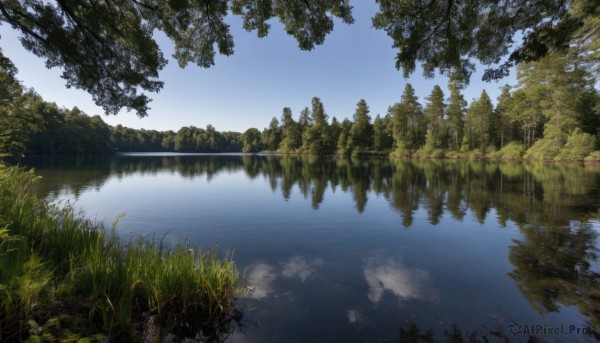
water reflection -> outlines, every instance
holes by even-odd
[[[266,263],[258,262],[250,265],[246,268],[245,272],[248,291],[248,296],[257,299],[262,299],[268,296],[280,294],[275,292],[274,283],[279,276],[286,278],[297,278],[303,283],[307,281],[325,262],[320,258],[308,258],[296,255],[281,263],[278,268]]]
[[[524,240],[515,240],[513,245],[510,249],[510,261],[514,268],[509,274],[521,292],[529,301],[533,309],[541,313],[558,312],[562,306],[577,306],[580,312],[589,318],[592,327],[600,328],[600,274],[590,270],[591,263],[597,260],[597,249],[595,245],[598,234],[589,224],[573,223],[572,227],[564,227],[531,225],[522,227],[521,230],[524,235]]]
[[[600,165],[522,163],[478,161],[441,161],[435,160],[409,161],[392,159],[322,158],[311,156],[294,157],[288,156],[226,155],[172,156],[85,156],[77,157],[49,156],[26,159],[27,165],[43,167],[42,174],[47,180],[42,191],[46,195],[69,188],[77,197],[83,189],[98,188],[110,177],[120,178],[132,174],[176,173],[188,179],[203,178],[210,181],[218,174],[242,171],[250,178],[265,177],[274,191],[279,188],[284,199],[289,199],[292,189],[297,187],[303,196],[311,199],[312,208],[317,209],[325,200],[325,190],[349,192],[353,195],[356,210],[360,213],[368,206],[369,194],[386,197],[391,207],[401,214],[403,226],[407,227],[411,225],[415,211],[420,208],[426,209],[431,223],[435,225],[446,211],[459,221],[469,208],[482,224],[492,208],[496,209],[500,224],[510,220],[519,224],[544,223],[549,219],[555,224],[566,225],[573,219],[585,220],[598,217],[600,176]]]
[[[276,277],[275,268],[265,263],[257,263],[247,267],[245,277],[248,284],[248,296],[257,299],[262,299],[272,294],[273,292],[273,282]]]
[[[318,268],[323,265],[324,261],[320,258],[307,259],[300,256],[295,256],[286,261],[281,264],[282,270],[282,275],[287,278],[298,277],[304,283],[309,277],[313,275]]]
[[[251,180],[264,179],[271,190],[286,200],[293,198],[294,191],[310,201],[300,204],[322,213],[333,192],[349,193],[355,210],[364,217],[370,212],[384,211],[376,206],[379,198],[397,213],[397,223],[414,232],[422,228],[415,224],[421,215],[432,225],[439,227],[449,218],[453,222],[470,221],[472,215],[479,224],[517,227],[520,235],[510,245],[507,253],[511,266],[500,273],[508,275],[534,311],[541,314],[556,313],[567,307],[575,307],[588,318],[591,326],[600,329],[600,276],[593,266],[598,264],[598,221],[600,217],[600,165],[521,163],[481,161],[408,161],[392,159],[322,158],[310,156],[211,155],[187,156],[47,157],[25,161],[38,169],[45,179],[38,189],[43,196],[57,196],[66,191],[78,197],[88,189],[100,189],[111,178],[121,179],[131,175],[174,174],[190,180],[200,179],[210,183],[220,174],[235,173]],[[443,301],[440,289],[444,280],[436,280],[432,271],[416,268],[405,260],[385,256],[367,257],[356,265],[361,282],[365,283],[364,301],[381,307],[386,296],[392,296],[403,302],[414,300],[424,303]],[[246,268],[245,277],[250,287],[249,295],[256,300],[279,294],[276,285],[287,282],[311,283],[334,259],[324,257],[306,257],[306,253],[295,251],[275,261],[256,262]],[[345,323],[355,324],[370,318],[363,307],[345,306],[340,316]],[[344,291],[343,285],[332,282],[329,286]]]
[[[385,291],[389,291],[401,301],[404,300],[416,299],[428,301],[437,301],[437,291],[433,288],[430,276],[428,272],[422,270],[409,268],[390,258],[384,260],[379,257],[373,257],[368,260],[364,267],[364,276],[369,287],[368,297],[375,305],[381,300]]]

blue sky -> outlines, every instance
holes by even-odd
[[[21,47],[17,34],[7,25],[0,26],[0,47],[19,69],[18,77],[26,87],[32,87],[47,100],[69,108],[77,106],[88,114],[101,114],[104,120],[111,125],[121,124],[129,127],[162,130],[176,130],[183,126],[205,127],[210,123],[220,131],[243,131],[251,127],[263,128],[267,126],[273,116],[280,118],[283,107],[290,107],[296,119],[302,109],[310,104],[314,95],[321,99],[330,118],[335,115],[338,119],[351,118],[360,99],[366,99],[373,118],[378,114],[385,115],[389,106],[399,101],[406,83],[412,83],[422,104],[435,84],[439,84],[448,97],[447,78],[438,75],[432,79],[424,78],[419,68],[408,80],[395,67],[395,52],[391,47],[392,41],[386,34],[371,27],[371,18],[377,10],[375,1],[353,1],[355,24],[347,25],[337,21],[333,31],[322,45],[309,52],[299,50],[294,38],[286,34],[279,22],[274,19],[269,35],[265,38],[257,38],[256,33],[243,30],[241,17],[231,16],[227,18],[235,43],[234,56],[217,56],[215,66],[205,69],[190,64],[182,70],[172,58],[172,44],[160,33],[156,38],[165,56],[170,58],[170,62],[159,74],[165,85],[159,94],[149,93],[152,100],[148,117],[141,119],[132,112],[123,111],[116,116],[107,116],[93,102],[90,95],[80,90],[66,88],[59,69],[46,69],[43,61]],[[481,82],[481,75],[484,68],[479,66],[464,94],[467,101],[478,97],[485,88],[494,102],[499,93],[502,84],[516,84],[515,73],[497,83]]]

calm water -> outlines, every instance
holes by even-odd
[[[600,327],[600,264],[597,260],[600,228],[600,166],[469,161],[409,161],[385,159],[355,159],[246,155],[198,155],[132,154],[109,157],[44,157],[27,161],[44,178],[39,187],[40,193],[56,201],[71,201],[87,215],[110,225],[123,213],[116,230],[124,238],[140,235],[174,245],[187,242],[201,248],[235,249],[234,259],[249,286],[249,297],[238,301],[245,317],[227,339],[232,342],[401,341],[401,330],[418,329],[421,335],[431,330],[437,341],[444,341],[454,325],[465,338],[486,336],[493,341],[504,335],[512,341],[526,341],[532,324],[544,341],[596,341],[599,336],[580,334]],[[562,326],[562,335],[544,333]]]

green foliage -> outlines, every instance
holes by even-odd
[[[582,160],[589,155],[595,150],[597,146],[597,142],[596,138],[588,133],[583,132],[579,129],[575,129],[569,136],[565,145],[554,159],[561,160]]]
[[[334,16],[349,24],[354,22],[349,1],[316,0],[295,2],[268,0],[219,0],[208,3],[201,1],[160,1],[124,1],[114,5],[111,1],[89,2],[58,1],[54,3],[31,1],[12,1],[0,3],[0,20],[19,32],[24,47],[46,61],[46,66],[62,68],[67,86],[82,89],[91,94],[95,102],[110,114],[117,114],[121,109],[134,110],[141,117],[147,116],[150,100],[144,92],[158,92],[164,84],[158,80],[158,73],[168,63],[154,38],[154,33],[160,31],[172,41],[175,50],[173,56],[182,68],[191,62],[203,67],[213,66],[217,52],[227,56],[233,54],[234,43],[226,17],[231,14],[243,17],[243,27],[249,31],[256,30],[258,37],[267,36],[272,18],[278,18],[287,33],[296,38],[300,50],[310,50],[324,42],[326,36],[334,29]],[[507,61],[496,68],[485,70],[484,79],[497,79],[507,75],[510,68],[516,64],[538,60],[551,52],[564,51],[573,46],[580,46],[589,61],[597,60],[600,43],[600,35],[597,30],[600,8],[596,3],[583,0],[508,1],[476,0],[442,2],[434,1],[424,4],[420,1],[378,0],[379,10],[372,19],[374,28],[386,30],[397,50],[396,65],[407,76],[415,70],[417,61],[423,62],[424,75],[433,76],[436,69],[449,75],[457,71],[462,74],[462,82],[468,82],[476,60],[486,65],[498,64],[512,50]],[[523,43],[515,48],[513,38],[517,32],[524,32]]]
[[[411,157],[412,153],[410,149],[409,149],[401,142],[402,143],[397,143],[394,149],[390,155],[392,156],[399,157]]]
[[[598,150],[595,151],[590,154],[590,155],[585,158],[585,161],[596,162],[600,162],[600,151]]]
[[[496,145],[503,149],[507,143],[518,138],[516,136],[517,129],[515,123],[510,116],[510,111],[513,106],[513,100],[510,92],[511,88],[508,84],[501,88],[501,94],[498,98],[497,104],[494,110],[494,117],[496,121],[493,128],[495,132],[496,140]]]
[[[360,153],[373,148],[373,144],[372,140],[373,136],[373,127],[370,122],[371,118],[368,114],[369,110],[368,106],[365,100],[361,99],[358,103],[354,117],[354,122],[351,127],[350,130],[347,143],[347,150],[355,154],[360,154]]]
[[[390,108],[393,118],[393,134],[395,145],[395,150],[399,152],[408,149],[414,149],[418,147],[423,143],[425,134],[425,121],[423,116],[422,107],[418,100],[418,98],[415,94],[414,89],[410,84],[406,84],[401,101]]]
[[[454,72],[451,76],[449,84],[450,96],[447,111],[448,139],[448,146],[453,150],[457,150],[461,147],[463,138],[464,116],[467,103],[464,99],[461,93],[463,86],[463,75],[458,72]]]
[[[442,149],[438,149],[432,148],[426,145],[421,149],[417,150],[412,156],[414,158],[431,158],[436,159],[445,158],[446,156],[446,151]]]
[[[19,156],[25,151],[32,134],[39,131],[42,122],[38,108],[41,99],[32,91],[25,92],[16,78],[17,70],[9,59],[4,56],[0,49],[0,153]]]
[[[325,112],[323,104],[319,98],[315,97],[312,100],[312,121],[314,124],[306,129],[303,134],[303,144],[302,148],[304,152],[314,155],[327,154],[333,153],[335,150],[335,144],[337,140],[333,135],[330,127],[327,121],[328,117]]]
[[[260,131],[255,128],[250,128],[244,132],[242,136],[243,145],[242,152],[257,152],[262,150],[261,135]]]
[[[518,159],[522,158],[525,153],[525,149],[523,145],[519,143],[515,142],[511,142],[504,146],[502,149],[497,152],[496,156],[497,158],[510,159]]]
[[[533,146],[526,151],[524,158],[528,159],[545,160],[551,160],[555,158],[558,154],[561,148],[561,144],[556,137],[554,138],[544,138],[537,140]]]
[[[32,172],[24,172],[15,167],[0,166],[0,218],[6,227],[1,230],[0,249],[0,329],[1,338],[9,340],[21,340],[32,334],[32,341],[56,338],[67,339],[79,339],[88,334],[90,340],[102,333],[111,339],[120,336],[127,341],[135,336],[134,324],[147,316],[156,316],[160,336],[173,332],[189,338],[201,331],[207,336],[219,334],[232,311],[238,274],[229,255],[222,261],[215,252],[203,252],[181,247],[174,250],[157,249],[152,242],[139,241],[126,248],[113,233],[107,233],[101,226],[76,216],[71,208],[57,208],[33,196],[30,189],[35,178]],[[71,328],[67,324],[57,333],[47,326],[54,320],[48,316],[57,311],[80,318],[80,323]],[[69,304],[59,309],[53,308],[56,303]],[[87,332],[75,334],[67,330],[83,330]],[[46,323],[42,328],[36,329],[37,322]],[[72,321],[59,316],[64,324]]]
[[[465,119],[464,130],[463,147],[469,150],[479,149],[483,151],[492,143],[493,122],[493,107],[485,89],[478,100],[472,102]]]
[[[269,127],[264,129],[261,135],[261,143],[265,150],[270,151],[276,151],[279,147],[282,137],[282,130],[277,119],[278,118],[273,117],[269,126]]]
[[[337,153],[341,155],[345,155],[349,154],[348,147],[348,140],[350,135],[350,131],[352,126],[352,122],[348,119],[347,118],[340,124],[341,128],[340,133],[338,137],[337,148]]]
[[[373,151],[387,151],[391,150],[393,146],[392,125],[392,118],[389,114],[382,118],[378,114],[374,120],[373,129]]]
[[[487,80],[497,79],[508,75],[510,68],[516,64],[539,59],[551,51],[564,50],[577,41],[589,42],[581,36],[592,36],[597,43],[599,34],[593,28],[598,19],[598,4],[589,5],[583,0],[561,1],[555,0],[533,1],[509,1],[477,0],[442,2],[424,2],[413,0],[399,2],[394,0],[379,0],[380,9],[373,19],[373,26],[386,32],[393,40],[393,47],[397,49],[396,62],[397,69],[402,69],[406,77],[415,70],[417,61],[423,62],[422,67],[425,75],[432,76],[437,68],[443,73],[459,70],[467,82],[476,65],[466,56],[473,57],[483,64],[488,65],[497,64],[514,48],[507,61],[496,68],[487,69],[483,78]],[[515,47],[512,37],[518,32],[524,32],[523,44]]]
[[[425,145],[428,150],[433,150],[442,148],[447,146],[446,137],[446,122],[444,118],[446,105],[444,103],[444,96],[443,92],[439,86],[435,85],[431,95],[427,98],[428,102],[425,108],[425,115],[427,122],[427,132],[425,141]]]
[[[330,1],[316,1],[305,3],[260,2],[260,9],[256,2],[240,0],[218,0],[210,3],[181,1],[159,1],[155,3],[124,1],[117,4],[105,1],[96,3],[59,1],[55,4],[13,1],[0,3],[0,21],[7,23],[21,34],[21,42],[26,49],[45,60],[48,67],[61,67],[67,86],[82,89],[91,94],[96,104],[104,108],[107,114],[117,114],[121,109],[134,110],[140,118],[146,116],[150,100],[144,92],[158,92],[164,84],[158,80],[158,73],[167,62],[153,36],[154,32],[161,31],[173,42],[175,51],[173,56],[183,68],[191,62],[203,67],[213,66],[217,48],[220,54],[232,55],[234,44],[225,18],[230,12],[244,17],[244,27],[248,30],[256,29],[261,37],[267,34],[269,25],[265,21],[277,16],[284,25],[287,32],[296,38],[301,50],[311,50],[314,46],[323,43],[326,35],[333,29],[333,15],[348,23],[352,23],[351,8],[346,2]]]
[[[279,149],[283,152],[294,152],[301,147],[302,143],[302,129],[299,123],[295,122],[292,116],[292,112],[290,108],[286,107],[283,110],[282,119],[281,117],[282,127],[282,141]]]
[[[523,126],[531,130],[542,123],[541,116],[543,116],[544,129],[543,134],[545,139],[554,141],[555,148],[550,147],[548,143],[541,143],[545,148],[536,143],[533,155],[537,158],[553,158],[566,143],[569,134],[575,129],[582,126],[581,116],[577,111],[593,107],[589,103],[585,106],[581,106],[583,97],[589,95],[586,100],[590,102],[589,93],[594,82],[588,73],[589,68],[576,50],[571,50],[567,53],[550,55],[536,62],[520,65],[518,69],[519,87],[519,94],[514,97],[516,102],[515,117],[519,117],[518,111],[529,120],[522,120]],[[535,138],[527,137],[526,145],[533,143]]]
[[[495,109],[484,89],[480,98],[471,103],[465,117],[465,102],[461,93],[465,76],[459,71],[453,71],[449,82],[450,96],[446,106],[441,88],[435,85],[424,111],[411,85],[407,84],[399,103],[389,107],[386,117],[377,116],[372,125],[367,104],[364,100],[359,101],[353,122],[346,118],[340,123],[334,116],[330,125],[322,103],[318,97],[312,98],[312,111],[307,108],[302,110],[296,123],[289,108],[284,108],[281,121],[274,117],[264,130],[249,129],[243,134],[235,132],[219,132],[210,124],[205,128],[183,127],[177,131],[135,130],[118,125],[110,128],[99,116],[88,116],[77,108],[65,109],[44,101],[32,91],[25,92],[14,76],[15,70],[10,61],[0,58],[0,76],[5,82],[0,88],[0,94],[11,100],[0,104],[0,155],[11,155],[18,158],[25,153],[108,153],[118,151],[239,152],[279,151],[288,153],[373,155],[390,154],[406,157],[495,158],[517,158],[519,150],[501,151],[509,142],[519,142],[529,150],[524,158],[553,160],[563,150],[558,159],[582,159],[592,144],[574,141],[564,150],[572,131],[578,129],[585,133],[598,136],[598,112],[600,97],[593,87],[593,79],[589,76],[590,64],[574,50],[568,54],[548,56],[536,62],[520,65],[518,69],[519,84],[513,92],[509,86],[504,86]],[[582,151],[572,147],[586,145]]]

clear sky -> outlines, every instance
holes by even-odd
[[[140,120],[133,112],[123,111],[116,116],[106,116],[101,108],[94,104],[90,95],[80,90],[66,88],[59,69],[46,69],[43,61],[22,48],[16,32],[7,25],[0,26],[0,46],[19,70],[18,78],[28,87],[33,87],[44,99],[69,108],[76,106],[91,115],[100,114],[109,125],[121,124],[129,127],[162,130],[177,130],[183,126],[205,127],[210,123],[219,131],[243,131],[251,127],[264,128],[274,116],[280,119],[283,107],[290,107],[296,120],[303,107],[310,106],[312,97],[317,96],[321,99],[330,118],[335,115],[338,119],[351,118],[360,99],[366,99],[373,118],[378,114],[385,115],[389,106],[399,101],[406,83],[412,83],[422,105],[435,84],[439,84],[448,97],[447,78],[440,76],[430,79],[424,78],[419,68],[408,80],[404,78],[401,71],[395,69],[395,50],[391,49],[392,41],[384,32],[371,28],[371,18],[377,10],[375,1],[353,1],[355,24],[347,25],[337,21],[333,31],[322,45],[309,52],[299,50],[295,38],[287,35],[278,21],[273,20],[269,35],[265,38],[257,38],[255,32],[247,32],[242,27],[242,19],[236,15],[227,18],[235,43],[234,54],[228,57],[219,55],[215,60],[216,65],[206,70],[190,63],[184,70],[170,57],[173,51],[171,42],[160,34],[156,38],[165,56],[170,58],[169,63],[159,74],[164,86],[160,93],[148,93],[151,98],[149,116]],[[479,66],[464,94],[467,101],[478,97],[485,88],[494,102],[498,98],[500,85],[507,84],[516,85],[515,73],[497,83],[481,82],[481,75],[484,68]]]

